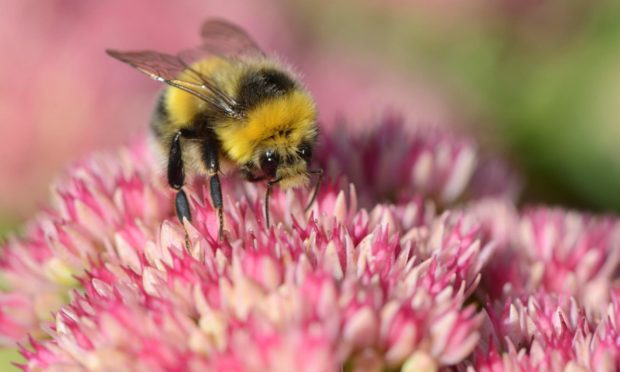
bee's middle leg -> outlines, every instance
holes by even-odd
[[[217,212],[219,223],[218,236],[219,240],[223,240],[223,227],[224,223],[223,218],[223,200],[220,180],[218,174],[220,169],[219,164],[220,143],[215,133],[212,129],[209,129],[204,138],[202,155],[210,180],[210,194],[212,203]]]

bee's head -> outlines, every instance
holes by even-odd
[[[316,139],[318,130],[316,121],[317,113],[314,101],[308,92],[285,73],[271,69],[264,69],[257,72],[249,74],[241,85],[237,99],[245,110],[243,119],[229,121],[217,126],[215,130],[221,142],[223,151],[231,160],[240,165],[242,172],[248,180],[265,180],[273,182],[284,188],[300,186],[309,183],[308,166],[312,156],[312,149]]]
[[[313,147],[312,143],[305,141],[296,146],[289,146],[269,147],[259,150],[257,167],[264,178],[270,180],[277,180],[280,187],[287,188],[303,186],[307,185],[309,181],[308,172],[308,167],[312,157],[312,151]]]

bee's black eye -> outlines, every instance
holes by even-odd
[[[271,178],[275,178],[277,169],[279,165],[280,161],[278,154],[273,150],[267,150],[260,156],[260,165],[261,169],[265,175]]]
[[[312,156],[312,146],[306,143],[302,143],[297,151],[298,155],[307,163],[311,162]]]

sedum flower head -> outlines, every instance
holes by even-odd
[[[495,246],[490,262],[481,272],[482,278],[478,294],[487,301],[485,319],[481,332],[483,342],[477,346],[470,368],[482,371],[616,371],[620,366],[620,340],[618,331],[619,303],[619,289],[617,279],[618,249],[620,229],[617,218],[609,216],[596,216],[553,208],[538,207],[527,209],[519,214],[509,203],[485,200],[477,203],[469,209],[480,221],[485,239],[491,239]]]
[[[96,156],[76,165],[54,189],[52,206],[40,212],[26,228],[24,238],[10,238],[3,248],[1,262],[3,279],[10,290],[0,296],[0,310],[3,341],[7,344],[23,340],[30,331],[34,337],[42,336],[40,322],[52,319],[52,313],[68,301],[70,290],[78,286],[79,282],[76,277],[82,275],[86,269],[99,260],[104,259],[114,243],[137,238],[143,229],[157,227],[163,218],[170,216],[169,195],[161,182],[154,178],[148,184],[144,182],[146,176],[154,171],[153,165],[145,157],[147,152],[145,146],[139,144],[131,148],[121,150],[116,157]]]
[[[612,293],[612,300],[604,316],[587,316],[585,311],[574,298],[543,293],[505,303],[501,309],[491,309],[485,323],[485,333],[489,333],[487,350],[482,352],[483,346],[475,353],[475,369],[482,371],[615,371],[620,364],[620,344],[618,324],[619,297],[617,291]]]
[[[264,185],[243,182],[234,175],[225,177],[225,240],[218,241],[218,218],[210,203],[208,186],[202,176],[191,176],[186,187],[194,219],[181,225],[174,214],[174,196],[146,145],[140,141],[113,154],[93,156],[73,166],[54,188],[52,204],[29,223],[22,236],[10,238],[4,245],[0,262],[7,289],[0,295],[0,334],[5,345],[19,344],[26,359],[24,370],[241,371],[381,371],[385,370],[434,371],[447,367],[462,371],[612,371],[620,368],[620,286],[617,280],[619,226],[617,218],[595,216],[543,206],[520,211],[514,204],[518,182],[498,161],[484,159],[468,141],[437,129],[406,129],[400,119],[388,118],[366,134],[345,133],[340,126],[325,132],[317,160],[328,173],[315,203],[305,212],[311,190],[274,191],[270,204],[273,227],[266,230],[263,212]]]
[[[604,312],[610,300],[610,291],[616,286],[615,281],[620,260],[620,223],[617,218],[610,216],[597,216],[556,208],[539,207],[527,208],[520,214],[509,201],[495,199],[487,199],[474,202],[467,211],[476,216],[482,227],[484,238],[493,241],[495,247],[492,259],[494,265],[489,265],[483,270],[482,291],[492,299],[505,300],[507,296],[520,296],[544,291],[569,296],[574,296],[588,312]]]
[[[205,179],[193,176],[187,186],[194,220],[181,226],[174,216],[173,195],[145,144],[137,143],[112,155],[96,155],[74,166],[55,188],[53,203],[30,223],[22,238],[12,238],[5,244],[1,264],[9,290],[0,297],[0,328],[5,344],[22,343],[26,369],[70,370],[84,368],[95,370],[290,370],[301,366],[311,371],[364,370],[437,368],[461,362],[471,353],[479,339],[480,313],[465,301],[475,291],[492,248],[475,218],[463,212],[436,213],[435,201],[444,207],[466,197],[478,165],[473,146],[439,130],[412,132],[399,152],[403,161],[392,165],[395,140],[401,137],[403,126],[388,119],[380,124],[384,140],[334,144],[335,133],[327,133],[320,161],[329,172],[316,202],[308,212],[303,212],[310,190],[275,191],[271,201],[272,229],[265,229],[263,210],[264,186],[242,182],[233,175],[224,179],[226,240],[217,241],[217,217],[210,204]],[[389,165],[394,174],[407,174],[400,187],[387,176],[376,175]],[[361,154],[376,154],[350,175],[349,166],[358,162]]]
[[[454,364],[469,354],[478,340],[477,330],[481,319],[474,309],[463,304],[474,283],[461,274],[477,264],[479,246],[474,236],[451,248],[468,254],[469,258],[458,264],[444,257],[440,246],[425,259],[417,258],[417,251],[432,249],[430,239],[400,239],[396,232],[390,233],[380,221],[392,212],[386,209],[369,221],[370,232],[358,242],[339,222],[328,229],[313,223],[287,231],[282,227],[236,239],[230,244],[214,245],[201,231],[190,229],[190,254],[185,249],[184,231],[177,226],[164,224],[155,238],[141,243],[146,248],[142,255],[137,247],[124,246],[109,264],[93,267],[82,281],[86,293],[77,295],[58,313],[52,330],[53,340],[41,343],[29,357],[29,369],[77,366],[109,370],[123,368],[130,360],[135,370],[198,370],[209,368],[221,370],[290,370],[302,365],[311,370],[337,371],[343,363],[362,370],[396,367],[406,363],[417,363],[415,357],[437,366]],[[437,220],[430,231],[447,239],[456,234],[461,218],[455,221]]]
[[[533,263],[530,276],[532,286],[544,288],[551,292],[577,296],[583,304],[590,308],[607,303],[609,299],[611,280],[620,262],[620,222],[614,217],[599,217],[555,209],[536,208],[524,211],[520,227],[520,239],[526,258]]]

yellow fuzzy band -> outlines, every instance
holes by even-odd
[[[215,130],[222,144],[223,151],[234,161],[241,164],[251,161],[258,143],[268,147],[273,147],[283,149],[298,146],[303,140],[312,139],[316,134],[315,120],[316,112],[313,101],[308,94],[299,89],[283,96],[263,102],[248,112],[243,123],[233,120],[218,125]]]

